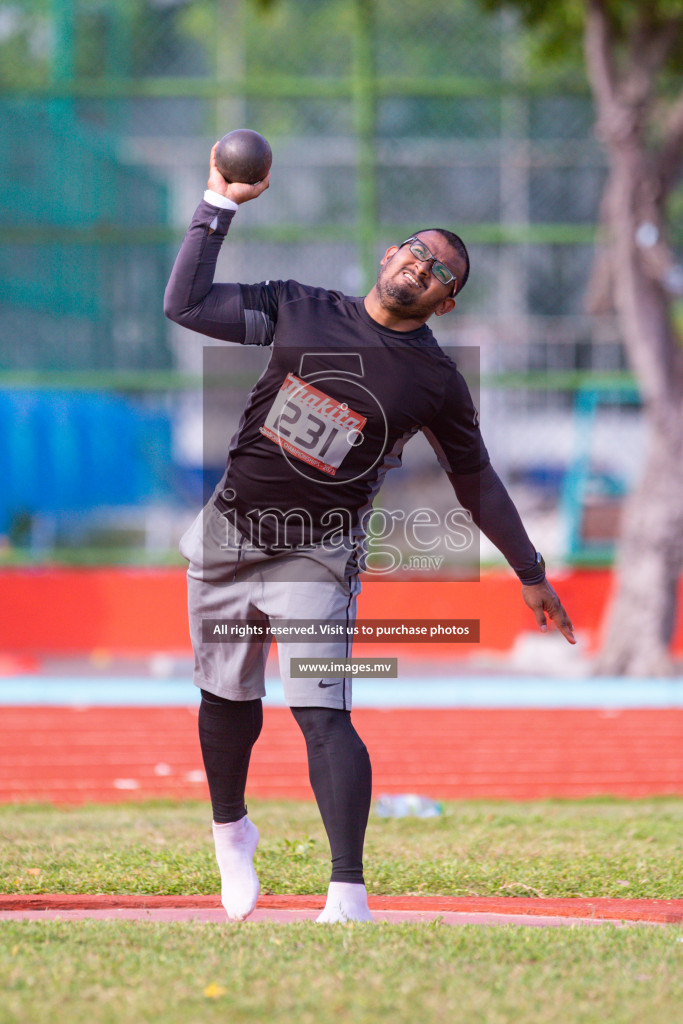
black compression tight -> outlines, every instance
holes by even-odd
[[[312,707],[291,709],[306,741],[310,780],[329,840],[332,858],[332,881],[363,883],[363,846],[371,799],[371,768],[367,749],[351,724],[350,711]],[[202,700],[199,712],[199,734],[215,823],[237,821],[246,814],[244,798],[251,750],[260,733],[262,724],[262,700],[231,701],[202,690]]]
[[[352,724],[349,711],[314,707],[291,709],[306,739],[310,780],[329,840],[332,858],[331,881],[363,883],[363,847],[371,800],[372,777],[370,759],[366,748]]]
[[[200,743],[212,805],[213,819],[217,824],[238,821],[247,813],[245,803],[245,791],[251,751],[261,731],[263,719],[262,700],[232,701],[201,689],[202,699],[200,704],[198,722]]]

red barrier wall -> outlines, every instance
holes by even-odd
[[[100,649],[119,654],[144,654],[153,651],[190,652],[186,608],[185,573],[181,568],[157,569],[100,568],[96,569],[31,568],[0,571],[0,648],[6,652],[76,654]],[[481,641],[478,649],[508,650],[520,632],[536,629],[533,617],[521,599],[519,583],[510,572],[496,572],[484,575],[479,583],[424,582],[406,581],[365,583],[359,603],[359,617],[370,619],[409,619],[478,618],[481,622]],[[576,628],[584,634],[589,651],[598,646],[602,617],[610,591],[611,575],[607,570],[584,570],[557,574],[552,580]],[[401,653],[428,656],[466,657],[476,649],[470,644],[401,644]],[[683,655],[683,592],[675,639],[676,652]],[[370,647],[364,645],[363,652],[370,655]]]

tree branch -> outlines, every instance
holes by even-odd
[[[683,92],[681,92],[671,109],[667,119],[663,135],[663,140],[657,162],[657,173],[662,195],[666,195],[676,182],[683,160]]]
[[[657,83],[660,74],[681,34],[681,24],[679,20],[670,19],[654,23],[645,9],[642,14],[635,29],[630,36],[628,44],[628,55],[625,59],[620,89],[620,97],[626,107],[631,109],[635,117],[634,123],[640,128],[655,100]]]
[[[669,57],[681,33],[681,22],[679,18],[665,20],[657,24],[648,19],[648,13],[646,8],[631,39],[629,48],[631,62],[644,69],[647,75],[651,78],[655,77]]]
[[[617,103],[618,78],[612,55],[614,41],[604,0],[587,0],[587,9],[584,38],[584,47],[588,73],[599,105],[602,109],[610,108]]]
[[[602,315],[611,313],[615,311],[614,276],[614,261],[613,240],[610,236],[615,212],[613,208],[615,195],[615,183],[614,176],[610,175],[605,184],[600,202],[599,221],[603,238],[595,247],[592,273],[584,298],[584,306],[591,315]]]
[[[607,143],[618,143],[640,134],[647,111],[652,105],[657,78],[681,34],[680,18],[654,22],[645,10],[626,42],[627,55],[618,69],[615,57],[617,46],[617,33],[605,0],[586,0],[587,10],[585,23],[584,44],[587,69],[597,107],[597,131]]]

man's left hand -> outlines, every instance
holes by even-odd
[[[538,584],[522,586],[522,595],[525,602],[534,614],[538,625],[541,631],[547,631],[546,613],[570,644],[576,644],[572,623],[552,586],[546,581]]]

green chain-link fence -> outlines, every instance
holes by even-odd
[[[232,127],[253,126],[268,137],[275,152],[271,191],[241,212],[219,266],[220,276],[250,280],[290,276],[357,294],[370,284],[383,249],[422,227],[440,225],[460,232],[471,249],[473,272],[455,315],[438,323],[440,341],[481,346],[483,382],[516,384],[502,394],[484,388],[482,416],[502,469],[522,476],[529,471],[527,437],[535,433],[535,458],[550,471],[572,460],[572,440],[566,430],[552,443],[552,431],[570,422],[577,372],[623,373],[623,351],[611,319],[597,323],[583,313],[605,159],[592,135],[592,105],[581,75],[551,83],[534,72],[523,36],[509,17],[484,15],[474,0],[437,0],[425,6],[402,0],[25,0],[0,5],[0,193],[3,215],[0,231],[0,383],[7,388],[45,383],[63,387],[135,388],[134,414],[151,401],[139,395],[157,388],[156,410],[170,415],[177,448],[186,449],[188,398],[169,400],[167,387],[185,387],[201,370],[200,343],[162,318],[162,293],[174,253],[205,183],[209,147]],[[635,455],[614,451],[618,474],[628,479]],[[30,514],[33,506],[20,487],[13,506]],[[168,479],[166,489],[142,488],[138,497],[174,493]],[[526,387],[532,374],[540,374],[543,388]],[[505,428],[513,415],[518,434]]]

